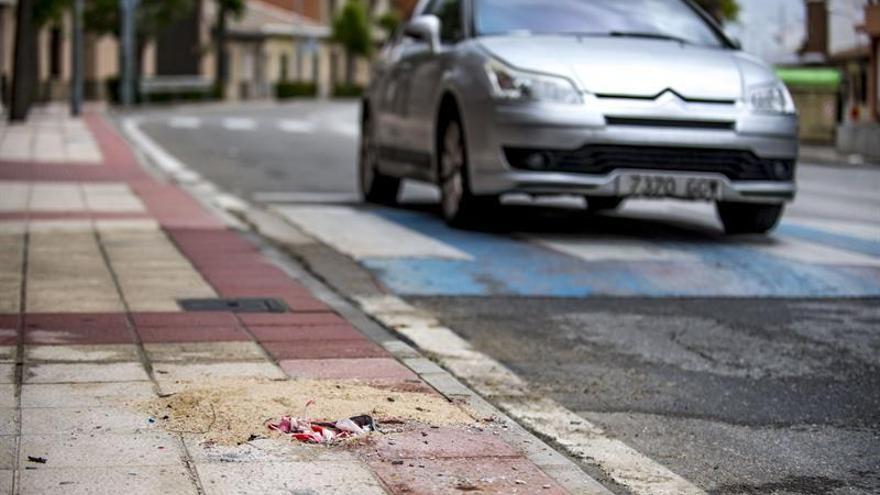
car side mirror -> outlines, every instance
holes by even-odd
[[[422,15],[415,18],[406,25],[404,32],[406,36],[425,42],[429,43],[432,51],[436,53],[440,48],[440,40],[441,22],[439,18],[433,15]]]

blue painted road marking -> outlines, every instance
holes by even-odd
[[[721,239],[678,240],[662,241],[663,248],[687,251],[695,261],[678,260],[656,261],[584,261],[511,236],[452,230],[431,214],[397,209],[382,209],[374,212],[386,219],[447,244],[473,257],[473,261],[410,258],[368,259],[363,262],[391,291],[401,295],[437,296],[478,296],[501,295],[563,297],[639,296],[644,297],[856,297],[880,296],[880,267],[848,267],[811,264],[775,256],[752,247]],[[786,225],[780,230],[781,234],[870,255],[877,255],[878,243]]]

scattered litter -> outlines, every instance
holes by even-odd
[[[525,485],[526,483],[526,482],[522,480],[517,479],[513,481],[515,482],[514,483],[518,485]]]
[[[394,460],[390,463],[393,465],[402,465],[405,463],[401,460]]]
[[[357,414],[367,414],[382,426],[384,431],[391,433],[395,428],[413,424],[428,426],[458,426],[473,425],[474,419],[465,410],[449,402],[437,393],[390,391],[369,384],[330,380],[292,380],[216,379],[193,383],[177,383],[173,394],[145,401],[128,402],[129,406],[156,420],[156,425],[166,431],[198,435],[200,443],[224,446],[235,446],[260,438],[285,435],[280,432],[267,430],[267,422],[289,415],[311,399],[319,399],[302,418],[338,419],[346,418],[356,423]]]
[[[155,418],[151,416],[152,417],[148,417],[147,420],[148,423],[152,424],[156,423],[156,419]]]
[[[42,464],[46,464],[47,463],[47,459],[43,457],[40,457],[28,456],[27,459],[30,462]]]
[[[285,416],[277,423],[267,423],[269,430],[277,431],[301,442],[321,444],[333,442],[362,435],[376,430],[375,420],[371,416],[363,415],[339,420],[334,423],[312,421],[308,416],[308,408],[314,404],[315,400],[311,400],[306,403],[301,417],[297,418]]]

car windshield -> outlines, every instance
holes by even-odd
[[[691,44],[716,47],[726,46],[723,39],[685,0],[551,0],[475,0],[475,26],[477,34],[482,36],[516,34],[543,34],[589,36],[610,36],[667,39]]]

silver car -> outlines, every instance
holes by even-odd
[[[777,225],[787,201],[794,199],[798,119],[791,96],[774,72],[759,60],[741,51],[708,15],[689,0],[421,0],[412,19],[384,46],[363,103],[360,172],[361,189],[368,202],[395,203],[402,178],[437,183],[442,193],[442,215],[452,225],[463,226],[498,203],[501,194],[583,195],[591,211],[616,209],[625,198],[674,198],[714,202],[727,233],[765,233]]]

